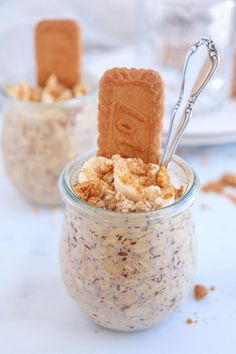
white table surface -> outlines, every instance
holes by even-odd
[[[196,302],[192,295],[188,298],[179,311],[162,324],[146,331],[134,333],[118,333],[106,330],[90,322],[75,306],[65,291],[60,274],[58,258],[58,247],[63,218],[63,209],[34,209],[18,195],[8,181],[0,160],[0,295],[0,354],[134,354],[144,353],[157,354],[236,354],[236,206],[222,196],[201,193],[194,208],[199,246],[198,269],[196,283],[202,283],[208,286],[214,285],[216,290],[201,302]],[[218,147],[204,148],[186,148],[179,151],[180,155],[188,161],[198,173],[203,183],[219,177],[226,171],[236,172],[236,144]],[[199,320],[197,324],[189,325],[184,321],[189,317]]]
[[[40,353],[55,354],[77,353],[86,354],[124,354],[153,353],[168,354],[173,353],[190,354],[235,354],[236,348],[236,206],[221,196],[201,193],[195,207],[195,214],[199,247],[199,263],[196,281],[209,286],[214,285],[217,289],[201,302],[196,302],[191,295],[181,307],[181,311],[173,315],[170,319],[156,327],[142,332],[128,334],[112,332],[96,326],[77,310],[65,291],[60,274],[58,259],[58,247],[63,217],[63,209],[34,209],[19,196],[8,182],[1,163],[0,168],[0,191],[1,195],[0,212],[1,217],[0,238],[0,279],[1,283],[0,300],[0,354],[36,354]],[[227,170],[236,172],[236,145],[203,149],[186,149],[180,153],[198,172],[203,183],[219,176]],[[198,319],[197,325],[189,325],[184,322],[189,317]]]

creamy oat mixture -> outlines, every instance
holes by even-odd
[[[116,155],[112,159],[105,159],[101,157],[96,157],[87,161],[72,181],[75,192],[83,199],[95,207],[91,209],[86,209],[84,204],[79,203],[75,206],[67,202],[60,252],[62,274],[68,291],[77,304],[97,323],[111,329],[130,331],[147,328],[161,321],[170,315],[181,303],[192,286],[195,270],[195,247],[194,226],[190,207],[174,215],[168,214],[158,218],[158,211],[145,213],[140,211],[147,210],[152,210],[173,202],[178,196],[178,189],[174,188],[166,170],[159,171],[158,178],[158,165],[144,165],[139,159],[123,159]],[[87,183],[92,181],[90,188],[86,187]],[[108,211],[103,209],[110,209],[115,212]],[[135,211],[127,214],[126,211]]]
[[[86,161],[80,172],[78,177],[74,184],[74,191],[80,198],[87,202],[100,208],[123,212],[136,212],[156,210],[173,203],[183,195],[184,191],[184,187],[175,188],[173,184],[166,168],[151,163],[145,164],[141,159],[135,158],[123,158],[118,155],[114,155],[111,159],[99,156]]]
[[[91,99],[72,106],[57,101],[62,99],[63,94],[65,100],[66,91],[61,91],[60,95],[56,98],[62,86],[52,76],[45,88],[41,90],[41,98],[39,102],[36,98],[31,103],[34,89],[24,84],[20,84],[19,87],[8,87],[8,94],[13,97],[19,99],[6,98],[4,102],[3,113],[4,120],[3,133],[3,156],[7,173],[10,179],[19,192],[28,200],[37,204],[56,205],[62,202],[58,192],[57,183],[59,176],[65,165],[78,155],[96,146],[97,137],[95,107],[97,102],[91,96]]]

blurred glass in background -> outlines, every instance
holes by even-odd
[[[235,5],[233,0],[221,0],[217,1],[209,0],[195,0],[191,1],[185,0],[143,0],[143,9],[144,13],[142,26],[146,29],[146,35],[142,37],[143,42],[141,48],[143,55],[140,57],[145,58],[146,64],[160,71],[166,83],[166,97],[167,113],[174,105],[178,96],[181,82],[182,70],[185,56],[189,47],[203,37],[208,36],[212,38],[216,44],[221,59],[219,68],[202,96],[200,95],[197,113],[204,114],[223,106],[228,100],[231,94],[233,70],[233,50],[234,15]]]

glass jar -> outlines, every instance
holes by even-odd
[[[87,154],[72,162],[63,172],[60,179],[60,191],[66,205],[64,226],[61,239],[60,254],[61,269],[65,285],[69,293],[79,307],[87,313],[97,324],[114,330],[131,331],[147,328],[165,319],[178,307],[191,289],[195,273],[196,257],[195,231],[191,207],[195,200],[199,189],[199,183],[198,178],[187,164],[175,155],[169,169],[172,179],[181,178],[181,182],[188,188],[185,195],[174,204],[163,208],[157,211],[134,213],[122,213],[100,209],[81,200],[75,195],[72,188],[73,182],[85,161],[92,156]]]
[[[3,158],[7,174],[11,181],[18,191],[28,200],[33,203],[43,205],[56,205],[61,203],[61,199],[58,191],[58,179],[63,168],[79,154],[83,153],[95,147],[97,138],[96,115],[96,101],[95,88],[91,87],[88,94],[77,98],[65,101],[53,103],[44,103],[19,100],[9,97],[2,90],[3,102],[3,131],[2,135],[3,153]]]

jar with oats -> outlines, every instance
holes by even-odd
[[[94,147],[97,139],[96,118],[96,100],[94,80],[91,76],[87,75],[84,80],[85,86],[74,87],[73,92],[63,87],[54,76],[50,77],[45,88],[41,88],[37,86],[31,86],[23,82],[17,85],[12,85],[2,88],[3,106],[3,129],[2,136],[3,158],[7,175],[18,192],[27,200],[37,205],[59,205],[61,201],[57,186],[57,181],[61,172],[65,166],[79,154],[83,153]]]
[[[169,167],[171,178],[186,188],[183,196],[169,205],[155,211],[143,212],[120,212],[99,208],[84,201],[77,196],[73,187],[84,164],[93,155],[87,154],[70,163],[63,172],[60,179],[60,191],[66,205],[65,216],[60,248],[60,255],[61,269],[65,285],[70,295],[78,306],[93,320],[99,325],[112,329],[122,331],[132,331],[144,329],[152,326],[167,318],[171,313],[177,309],[188,293],[192,286],[196,267],[196,253],[195,230],[192,212],[192,206],[197,196],[199,189],[199,182],[197,176],[185,161],[175,156]]]

